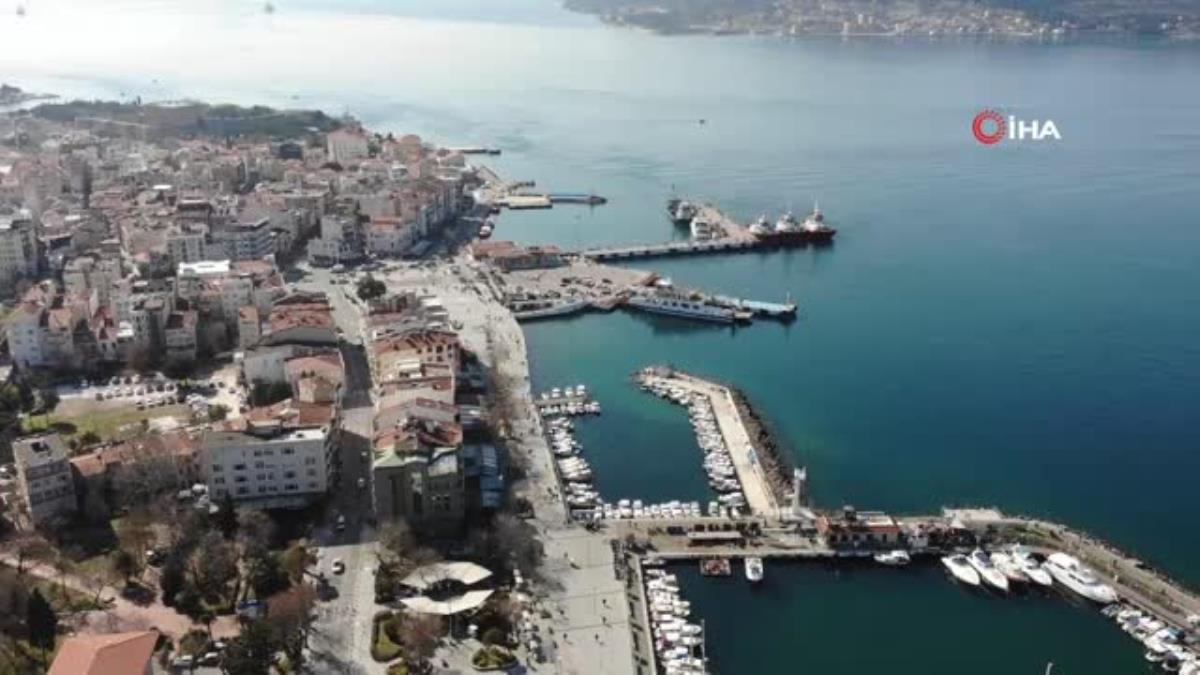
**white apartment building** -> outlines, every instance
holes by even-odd
[[[12,444],[18,479],[18,492],[34,525],[44,524],[56,516],[72,514],[77,509],[73,476],[66,446],[57,434],[18,439]]]
[[[329,487],[332,453],[332,435],[328,426],[280,430],[276,435],[230,431],[207,431],[201,441],[201,465],[210,494],[215,501],[228,495],[240,504],[253,505],[257,508],[291,508],[303,506],[325,493]]]

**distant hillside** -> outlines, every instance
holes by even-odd
[[[1035,36],[1080,31],[1195,37],[1200,34],[1200,0],[565,0],[566,7],[576,11],[595,14],[612,23],[642,27],[666,33],[689,32],[772,32],[796,34],[997,35]]]
[[[78,101],[37,105],[31,112],[36,116],[59,122],[85,122],[97,127],[105,127],[115,130],[140,130],[154,136],[226,136],[230,135],[292,137],[314,129],[323,132],[337,128],[342,123],[320,111],[308,110],[278,110],[262,106],[245,107],[233,105],[213,105],[195,102],[160,104],[121,103],[109,101]]]

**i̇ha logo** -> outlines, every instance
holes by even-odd
[[[1053,120],[1021,120],[1012,115],[1006,117],[994,109],[985,109],[976,115],[972,121],[971,130],[977,141],[984,145],[994,145],[1005,139],[1012,141],[1023,141],[1027,140],[1040,141],[1049,139],[1061,140],[1061,135]]]

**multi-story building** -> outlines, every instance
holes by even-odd
[[[350,164],[367,157],[369,153],[369,145],[365,132],[359,127],[353,125],[327,133],[326,142],[327,157],[329,161],[344,165]]]
[[[18,278],[36,278],[39,270],[39,259],[35,224],[31,212],[26,209],[19,209],[14,211],[0,212],[0,286],[11,286]]]
[[[225,255],[220,257],[238,261],[260,260],[276,253],[275,234],[269,218],[264,216],[250,220],[224,225],[213,229],[210,233],[210,242],[219,251],[223,249]]]
[[[334,265],[361,260],[365,255],[365,244],[361,224],[357,216],[353,215],[327,215],[322,217],[320,223],[320,236],[309,240],[307,247],[307,255],[310,262],[319,265]]]
[[[45,524],[57,516],[65,516],[75,512],[77,505],[72,471],[66,446],[57,434],[18,439],[12,444],[18,479],[18,490],[30,520],[36,525]]]
[[[170,312],[164,325],[163,336],[166,360],[173,362],[191,362],[195,360],[197,355],[197,325],[198,317],[196,312],[191,310]]]
[[[269,407],[250,410],[245,417],[225,424],[222,428],[206,431],[201,439],[201,467],[211,496],[215,501],[230,496],[240,505],[249,505],[258,508],[296,508],[305,506],[329,490],[333,472],[335,427],[334,405],[296,402],[290,399]]]

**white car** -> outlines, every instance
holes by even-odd
[[[345,566],[344,562],[340,559],[335,559],[332,564],[331,569],[334,574],[338,575],[343,574],[345,570]]]

